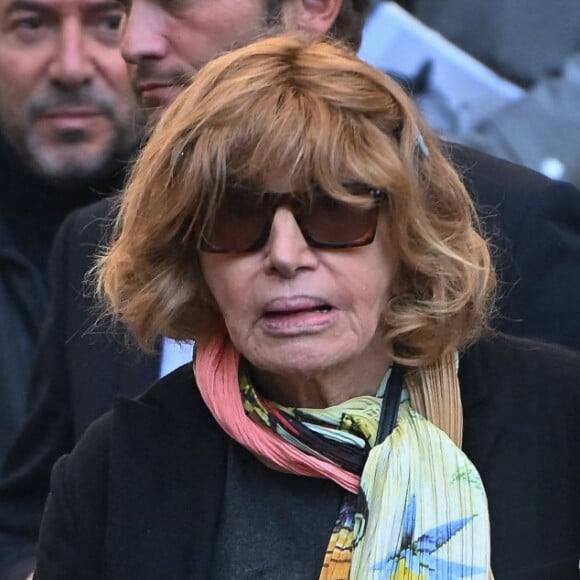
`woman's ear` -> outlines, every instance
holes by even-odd
[[[306,39],[314,39],[324,37],[332,27],[342,6],[342,0],[286,0],[283,5],[282,12],[282,19],[286,31],[296,33]]]

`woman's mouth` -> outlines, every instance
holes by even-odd
[[[301,298],[284,299],[271,302],[265,310],[262,319],[265,329],[270,332],[286,334],[307,333],[316,332],[332,323],[337,311],[328,303],[318,299],[299,297]]]

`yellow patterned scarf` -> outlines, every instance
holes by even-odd
[[[487,501],[481,478],[473,465],[461,450],[462,413],[455,357],[450,355],[428,368],[406,375],[394,428],[384,441],[376,441],[383,402],[380,391],[377,397],[358,397],[327,409],[298,409],[285,407],[264,399],[255,391],[246,373],[239,373],[239,391],[246,414],[255,423],[275,432],[277,436],[306,454],[328,462],[333,468],[361,476],[357,493],[346,492],[329,544],[320,576],[320,580],[452,580],[461,578],[485,580],[493,579],[490,567],[490,537]],[[207,405],[229,433],[228,419],[220,416],[215,401]],[[198,379],[202,395],[207,394],[202,372]],[[196,366],[204,359],[205,351],[201,348]]]

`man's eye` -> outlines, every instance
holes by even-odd
[[[13,29],[20,30],[36,30],[42,27],[45,23],[43,18],[35,15],[35,16],[22,17],[14,20],[12,25]]]
[[[123,13],[117,13],[113,14],[110,14],[103,17],[102,21],[102,25],[107,29],[115,31],[120,29],[123,18]]]
[[[120,40],[120,35],[124,17],[124,11],[120,10],[116,10],[111,12],[101,13],[93,17],[88,24],[92,30],[92,33],[97,40],[107,46],[117,46]]]
[[[9,30],[14,38],[19,42],[26,44],[33,44],[42,40],[48,32],[51,24],[44,15],[36,14],[17,14],[10,20]]]

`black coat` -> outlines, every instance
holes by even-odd
[[[51,468],[58,457],[71,449],[92,421],[109,409],[115,395],[136,396],[158,377],[159,357],[142,355],[135,347],[127,348],[127,337],[105,323],[98,324],[98,309],[92,294],[84,279],[91,266],[98,242],[107,230],[115,203],[111,198],[72,213],[65,221],[56,238],[50,263],[51,301],[41,330],[38,351],[34,364],[29,399],[30,415],[7,457],[0,482],[0,580],[10,580],[15,565],[14,578],[23,578],[19,571],[25,560],[32,560],[34,545],[48,488]]]
[[[109,409],[115,394],[136,395],[158,377],[158,357],[146,357],[125,349],[122,336],[108,337],[102,327],[92,333],[94,302],[82,289],[82,280],[92,264],[92,256],[110,221],[112,202],[106,201],[75,212],[69,217],[59,235],[52,258],[53,299],[43,333],[30,396],[31,414],[8,458],[0,484],[0,577],[4,578],[2,565],[20,558],[31,557],[49,480],[51,466],[61,454],[69,452],[91,421]],[[470,150],[455,149],[452,156],[462,172],[468,188],[479,206],[487,231],[491,232],[496,244],[504,297],[500,301],[496,326],[507,333],[542,338],[580,348],[580,192],[571,185],[552,181],[534,172]]]
[[[30,359],[35,347],[47,297],[47,290],[42,276],[35,267],[16,247],[0,212],[0,463],[9,448],[9,443],[26,415],[26,388],[30,373]]]
[[[35,580],[59,580],[70,578],[121,580],[209,579],[214,546],[223,507],[227,438],[201,400],[189,363],[162,380],[136,401],[117,399],[113,410],[91,427],[71,455],[60,460],[55,469],[41,534]],[[570,580],[577,578],[580,549],[580,473],[576,460],[580,455],[580,353],[499,335],[480,341],[462,356],[459,367],[464,417],[464,450],[481,473],[489,501],[492,533],[492,563],[496,580]]]
[[[67,214],[74,209],[92,203],[121,183],[120,167],[112,168],[107,180],[67,189],[36,174],[0,134],[0,466],[13,438],[26,417],[26,391],[31,375],[31,359],[34,353],[48,298],[47,272],[50,247],[57,230]]]

